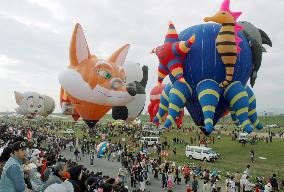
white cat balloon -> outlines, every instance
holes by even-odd
[[[48,114],[52,113],[55,107],[55,104],[53,99],[45,95],[42,95],[35,92],[28,92],[22,93],[14,91],[15,95],[16,102],[19,106],[16,110],[17,113],[25,116],[28,118],[32,119],[39,115],[46,117]]]

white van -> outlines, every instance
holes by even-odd
[[[240,133],[239,136],[239,140],[238,138],[240,144],[241,143],[246,143],[248,139],[247,135],[248,137],[248,134],[246,133]]]
[[[213,161],[217,160],[218,154],[211,148],[195,146],[191,146],[187,145],[186,147],[185,154],[189,159],[197,159],[205,161]]]
[[[156,144],[160,144],[160,137],[140,137],[142,138],[138,141],[141,143],[146,143],[151,146],[152,145]]]
[[[156,129],[149,128],[147,129],[143,129],[142,132],[143,132],[149,136],[150,135],[159,135],[160,133],[160,131]]]
[[[276,124],[267,124],[267,126],[266,124],[267,128],[278,128],[280,127]]]

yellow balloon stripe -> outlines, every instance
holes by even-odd
[[[174,88],[172,88],[170,92],[172,94],[174,94],[178,96],[183,102],[184,104],[186,101],[186,99],[184,95],[182,94],[184,93],[182,93],[178,90]]]
[[[158,72],[158,76],[162,78],[166,77],[167,75],[164,74],[160,72]]]
[[[183,69],[184,68],[178,67],[176,68],[171,72],[174,77],[175,75],[175,77],[180,74],[183,74]]]
[[[234,82],[232,83],[225,89],[224,94],[225,96],[227,93],[227,92],[230,88],[231,87],[238,82]]]
[[[200,93],[198,96],[199,101],[204,95],[209,95],[207,94],[214,95],[219,101],[219,96],[220,96],[218,92],[212,89],[206,89],[201,92]]]
[[[179,47],[182,52],[187,53],[188,53],[188,52],[190,48],[186,47],[185,43],[186,42],[182,41],[179,43]]]
[[[257,119],[255,123],[252,125],[255,127],[260,123],[259,119]]]
[[[174,110],[179,113],[180,109],[178,106],[172,103],[169,104],[169,108],[170,108]]]
[[[168,34],[177,34],[177,33],[176,29],[168,29]]]
[[[236,113],[238,116],[244,113],[247,113],[248,111],[248,107],[243,107],[245,108],[242,108],[236,111]]]
[[[241,125],[242,127],[246,127],[245,126],[250,124],[251,122],[249,120],[245,120]]]
[[[190,85],[186,82],[185,83],[185,84],[188,88],[191,94],[192,94],[192,89]]]
[[[210,111],[214,113],[216,108],[214,107],[216,106],[207,105],[209,106],[206,106],[202,107],[202,111],[206,112],[204,111]]]
[[[169,116],[168,114],[167,119],[169,119],[173,125],[175,122],[172,116],[170,115]]]
[[[159,113],[156,114],[158,115],[156,115],[159,120],[160,122],[162,118],[161,117]]]
[[[164,111],[168,111],[168,108],[164,105],[161,103],[159,104],[159,108],[163,109]]]
[[[244,91],[237,94],[237,95],[233,97],[234,98],[230,101],[230,105],[233,106],[237,101],[243,97],[247,97],[248,96],[246,91]]]
[[[250,113],[248,115],[250,116],[254,114],[255,112],[256,114],[256,109],[254,109],[248,112]]]
[[[169,101],[169,98],[167,94],[163,91],[162,94],[163,98],[167,101]]]
[[[205,119],[204,123],[207,124],[207,123],[211,123],[213,126],[213,120],[209,118],[208,118],[206,119]]]
[[[249,99],[249,104],[250,104],[256,99],[254,95],[250,98]]]

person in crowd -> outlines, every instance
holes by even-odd
[[[197,179],[195,175],[193,177],[192,186],[192,190],[193,192],[197,192],[199,188],[198,180]]]
[[[251,154],[250,159],[251,157],[251,163],[254,163],[255,161],[255,154],[253,149],[252,148],[250,152]]]
[[[192,191],[189,184],[187,184],[186,187],[186,191],[184,192],[192,192]]]
[[[26,150],[27,146],[25,142],[23,141],[17,141],[19,142],[15,142],[12,146],[12,152],[11,156],[5,164],[4,168],[3,169],[0,181],[0,189],[4,192],[17,192],[17,191],[21,192],[25,191],[27,192],[31,192],[31,190],[26,187],[24,179],[24,174],[22,168],[22,163],[23,161],[26,157]]]
[[[12,152],[12,147],[10,146],[8,146],[4,148],[2,153],[0,157],[0,177],[1,177],[3,169],[5,164],[8,160],[12,154],[13,150]]]
[[[208,180],[204,180],[203,188],[202,192],[211,192],[211,188],[210,184]]]
[[[145,190],[145,180],[142,173],[140,173],[139,176],[140,188],[139,188],[141,192],[144,192]]]
[[[72,183],[74,190],[74,191],[79,192],[83,192],[83,190],[81,188],[80,183],[81,185],[81,180],[83,173],[83,171],[82,166],[77,165],[69,169],[70,177],[69,182]]]
[[[250,182],[250,176],[247,176],[244,182],[244,192],[251,192],[252,190],[252,189],[255,185]]]
[[[80,150],[79,152],[78,148],[75,148],[74,154],[77,162],[78,162],[79,158]]]
[[[183,171],[185,183],[186,185],[190,180],[190,169],[188,164],[187,164],[183,167]]]
[[[177,150],[175,146],[173,150],[174,155],[176,155],[176,150]]]
[[[126,182],[126,176],[127,172],[126,168],[122,167],[119,169],[119,170],[118,174],[121,179],[122,184],[123,186]]]
[[[49,175],[48,179],[45,184],[43,189],[45,189],[49,186],[55,183],[60,184],[64,181],[64,177],[66,176],[67,172],[67,167],[65,163],[61,162],[57,162],[54,167],[53,170],[53,172]]]
[[[178,183],[176,184],[180,185],[180,181],[179,172],[178,166],[175,166],[174,169],[174,183]]]
[[[279,191],[279,187],[278,182],[276,177],[276,173],[275,175],[274,173],[270,179],[270,182],[272,187],[272,191],[274,191],[278,192]]]
[[[133,170],[132,169],[130,174],[131,180],[131,186],[132,188],[136,188],[135,174]]]
[[[95,155],[93,151],[90,155],[90,165],[94,165],[94,161]]]
[[[251,172],[250,165],[247,165],[247,167],[245,171],[248,176],[251,176]]]
[[[235,183],[234,176],[231,176],[228,182],[228,187],[227,185],[228,189],[228,192],[236,192],[236,187]]]
[[[167,185],[168,191],[171,191],[173,187],[173,179],[171,174],[169,174],[168,177]]]
[[[164,170],[162,173],[162,187],[163,189],[167,187],[167,179],[168,181],[167,176],[167,172]]]
[[[273,191],[272,188],[271,183],[267,183],[265,186],[264,192],[272,192]]]
[[[44,191],[45,192],[77,192],[73,190],[75,189],[74,188],[72,184],[68,181],[63,181],[65,182],[59,183],[61,184],[55,183],[47,187]]]
[[[234,178],[236,189],[237,192],[240,192],[241,187],[240,183],[241,175],[239,172],[240,171],[237,171],[234,176]]]

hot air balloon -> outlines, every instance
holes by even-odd
[[[136,90],[136,94],[137,95],[133,96],[133,101],[128,104],[129,105],[123,106],[117,106],[112,108],[112,117],[116,120],[120,119],[123,120],[132,121],[136,119],[142,112],[144,108],[146,99],[146,94],[145,89],[147,84],[148,78],[148,67],[145,65],[141,67],[139,63],[135,62],[129,62],[129,61],[125,63],[125,66],[126,82],[134,82],[133,86]]]
[[[186,55],[182,61],[183,65],[183,75],[185,82],[181,81],[173,74],[169,74],[172,84],[171,90],[164,90],[168,99],[165,104],[169,107],[165,111],[161,105],[158,113],[155,118],[158,120],[168,112],[165,127],[170,127],[179,114],[180,109],[186,107],[194,121],[196,125],[200,126],[203,132],[207,135],[211,133],[214,126],[227,110],[233,111],[243,130],[248,133],[252,133],[253,127],[261,130],[262,126],[257,117],[256,106],[256,98],[251,88],[246,85],[254,66],[252,49],[247,38],[242,31],[242,26],[235,22],[241,13],[239,12],[232,12],[230,9],[230,0],[224,0],[219,11],[214,16],[205,18],[206,22],[212,21],[213,23],[202,24],[190,27],[181,32],[178,36],[172,34],[172,29],[170,32],[173,38],[171,42],[183,42],[187,41],[195,34],[195,42],[190,46],[190,50]],[[175,49],[172,49],[175,55],[177,53]],[[158,69],[158,77],[160,74],[160,69]],[[183,46],[188,47],[185,43]],[[170,61],[167,63],[174,63]]]
[[[124,67],[123,67],[127,53],[129,48],[129,44],[127,44],[117,50],[107,59],[101,59],[90,53],[88,45],[81,26],[80,24],[76,24],[72,37],[71,42],[69,56],[70,54],[70,64],[67,69],[60,73],[59,77],[59,81],[64,92],[70,102],[71,106],[75,109],[77,114],[87,121],[93,121],[89,125],[93,126],[97,122],[114,106],[123,106],[129,104],[133,99],[136,93],[135,89],[124,82],[125,76]]]
[[[109,143],[107,142],[101,142],[97,147],[97,157],[100,158],[104,156],[109,146]]]
[[[21,93],[16,91],[14,92],[15,96],[16,102],[19,106],[16,110],[17,114],[23,115],[30,119],[34,118],[38,115],[46,117],[54,111],[55,107],[55,103],[53,99],[51,97],[34,92],[29,92]]]
[[[168,108],[169,106],[167,105],[168,101],[167,93],[171,88],[172,85],[171,84],[167,84],[167,85],[162,84],[153,88],[150,93],[150,103],[148,107],[148,111],[150,116],[150,122],[153,122],[157,124],[159,122],[164,122],[165,119],[167,115]],[[179,128],[182,124],[182,120],[184,116],[184,110],[182,109],[180,109],[179,114],[174,121]],[[158,115],[160,114],[163,113],[161,112],[165,112],[163,116]],[[157,117],[154,119],[155,115]],[[157,111],[160,110],[160,112]]]

